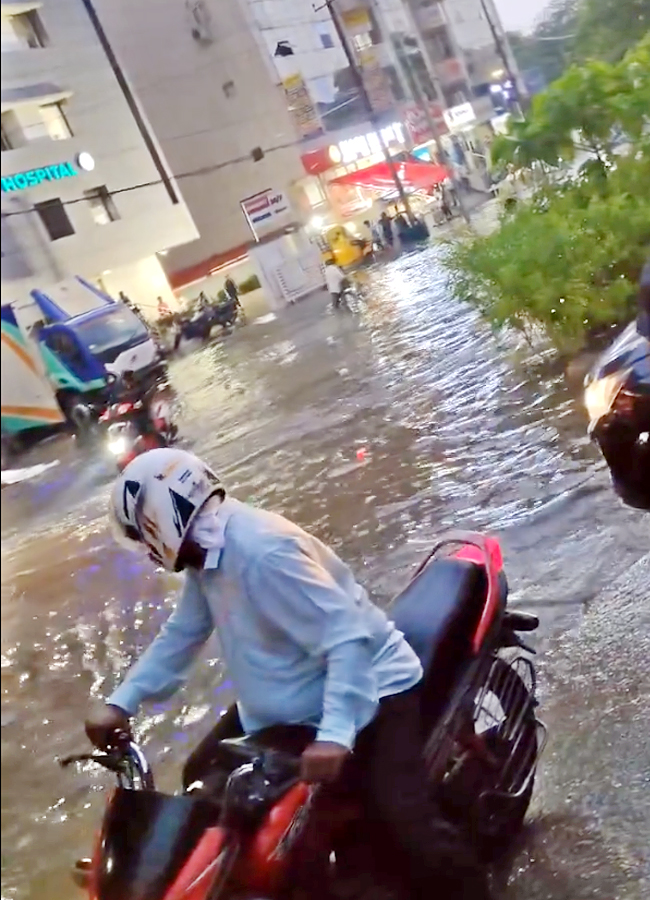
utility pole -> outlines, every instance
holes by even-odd
[[[335,6],[336,0],[325,0],[324,5],[315,9],[327,8],[348,63],[370,122],[376,135],[399,197],[408,218],[413,223],[414,217],[405,190],[394,161],[391,156],[381,130],[377,115],[373,107],[364,83],[362,73],[350,44],[338,11]]]
[[[523,111],[521,106],[520,97],[519,85],[510,65],[504,44],[493,19],[486,0],[480,0],[481,6],[493,38],[497,52],[503,64],[506,74],[514,89],[516,103],[521,117],[523,118]]]

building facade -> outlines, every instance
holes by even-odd
[[[160,258],[173,247],[196,239],[197,230],[148,123],[114,59],[83,0],[57,0],[2,2],[2,303],[27,301],[31,289],[47,287],[76,274],[98,283],[115,296],[121,290],[145,309],[155,310],[157,296],[174,301]]]
[[[127,71],[199,231],[197,240],[170,250],[164,264],[177,288],[219,273],[227,263],[245,258],[249,247],[299,226],[362,215],[370,202],[364,192],[337,180],[384,158],[376,137],[378,127],[390,152],[396,154],[433,141],[429,123],[433,119],[451,157],[480,159],[480,139],[471,133],[476,125],[487,124],[495,112],[488,82],[471,57],[484,46],[487,22],[481,24],[482,0],[337,0],[333,9],[287,0],[98,0],[94,0],[110,40]],[[361,74],[371,109],[363,97],[355,70]],[[499,58],[493,42],[489,66]]]
[[[177,286],[209,276],[227,262],[245,256],[248,245],[290,227],[297,217],[288,192],[292,183],[303,175],[297,139],[281,88],[271,76],[270,62],[261,52],[244,6],[237,0],[95,0],[111,40],[130,77],[196,223],[200,237],[190,244],[171,250],[164,262]]]

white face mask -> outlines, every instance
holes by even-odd
[[[222,498],[215,495],[208,500],[197,515],[191,527],[190,536],[201,548],[207,551],[223,549],[225,542],[225,523],[218,514],[222,504]]]

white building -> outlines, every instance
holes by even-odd
[[[298,218],[289,196],[292,184],[304,175],[296,135],[282,88],[273,77],[269,59],[261,52],[242,0],[96,0],[97,8],[111,40],[130,77],[177,181],[200,234],[196,241],[170,251],[164,263],[178,287],[207,276],[227,262],[244,257],[249,243],[280,233]],[[223,283],[223,276],[218,277],[215,288]]]
[[[488,88],[466,49],[474,39],[453,26],[451,11],[456,3],[473,4],[480,15],[480,0],[337,0],[336,9],[346,40],[360,67],[373,109],[372,118],[364,104],[329,9],[291,0],[124,0],[94,0],[107,33],[132,82],[199,231],[199,239],[169,251],[164,264],[176,288],[215,275],[208,289],[222,285],[221,267],[232,261],[244,259],[251,244],[266,241],[299,223],[364,215],[369,200],[356,189],[333,184],[334,180],[384,158],[374,141],[374,129],[379,126],[392,152],[404,151],[431,138],[411,125],[424,96],[443,130],[453,130],[456,143],[471,152],[476,144],[466,131],[495,115]]]
[[[77,273],[98,283],[115,296],[121,290],[145,309],[155,310],[156,297],[162,294],[169,303],[173,296],[158,255],[196,238],[197,232],[179,190],[152,133],[120,71],[111,61],[83,0],[2,0],[2,303],[27,299],[30,289],[46,287]]]

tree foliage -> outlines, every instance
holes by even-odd
[[[562,160],[573,160],[579,152],[590,151],[601,164],[611,161],[618,134],[623,133],[634,142],[639,140],[647,126],[650,113],[650,33],[619,63],[614,65],[598,61],[589,61],[581,66],[573,65],[544,92],[534,97],[526,121],[513,121],[509,134],[496,139],[491,150],[492,161],[526,165],[537,159],[556,166]],[[580,137],[575,140],[576,131]]]
[[[577,61],[593,58],[611,62],[616,62],[645,35],[650,32],[650,0],[582,0],[577,9],[575,42],[573,50],[573,59]]]
[[[521,69],[537,68],[542,72],[548,83],[558,78],[569,65],[584,63],[591,58],[616,63],[650,30],[650,0],[551,0],[531,34],[512,33],[508,35],[513,52]]]
[[[502,160],[527,164],[536,159],[555,164],[583,152],[583,164],[574,166],[572,174],[559,183],[542,185],[530,200],[503,217],[500,229],[486,237],[475,236],[452,251],[449,263],[454,274],[456,294],[477,304],[497,326],[508,324],[528,333],[534,325],[542,325],[557,345],[567,350],[582,345],[595,330],[630,317],[637,276],[650,250],[650,50],[650,36],[616,65],[592,62],[572,69],[536,99],[527,122],[515,122],[510,136],[495,144],[494,152]],[[628,143],[614,151],[612,129],[624,131]],[[578,147],[572,142],[576,127],[580,129]]]

